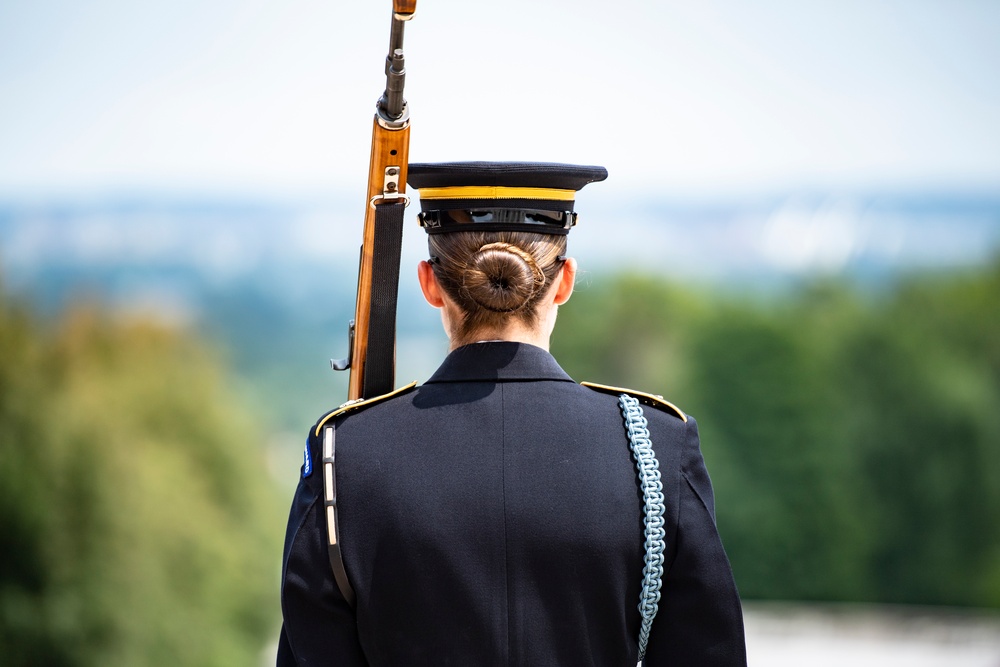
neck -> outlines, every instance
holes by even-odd
[[[450,351],[471,343],[483,341],[500,341],[526,343],[548,351],[550,346],[550,338],[555,325],[558,307],[552,302],[551,295],[539,305],[534,327],[529,327],[517,318],[510,317],[502,328],[481,328],[466,336],[459,337],[455,335],[455,323],[462,321],[461,313],[451,300],[444,301],[441,311],[443,324],[450,341]]]
[[[454,337],[450,338],[450,351],[471,343],[489,341],[499,341],[524,343],[549,350],[550,339],[549,335],[542,332],[529,329],[525,327],[511,326],[502,331],[482,331],[476,332],[464,340],[460,340]]]

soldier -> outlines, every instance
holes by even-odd
[[[547,351],[558,308],[572,295],[577,263],[566,255],[566,235],[575,223],[574,194],[587,183],[606,179],[604,168],[552,164],[457,163],[409,166],[409,183],[420,190],[421,224],[428,233],[430,260],[419,263],[418,276],[425,299],[440,311],[452,351],[426,383],[331,411],[310,430],[300,484],[293,501],[284,550],[282,597],[283,618],[277,665],[521,665],[620,666],[637,664],[683,666],[746,665],[741,605],[715,524],[713,490],[701,455],[696,421],[656,395],[574,383]],[[320,468],[325,444],[336,468],[327,484],[335,484],[337,534],[328,539]]]

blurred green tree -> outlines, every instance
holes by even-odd
[[[205,348],[181,334],[150,323],[114,321],[95,308],[81,308],[54,323],[41,322],[26,308],[0,293],[0,557],[0,654],[7,666],[48,665],[55,667],[255,664],[276,623],[282,507],[264,470],[260,431],[225,391],[219,366]]]
[[[854,400],[845,422],[859,447],[874,535],[870,560],[872,597],[900,602],[1000,606],[1000,468],[1000,319],[1000,263],[981,274],[937,278],[913,277],[843,345],[840,381],[850,387]]]
[[[744,305],[725,305],[699,326],[691,344],[692,357],[697,360],[691,378],[691,409],[702,417],[707,456],[717,479],[719,518],[743,592],[751,597],[841,600],[863,597],[865,581],[858,560],[867,538],[855,519],[863,508],[862,499],[852,492],[858,465],[837,426],[838,389],[831,380],[831,355],[825,338],[801,308],[771,311]]]
[[[764,299],[720,293],[688,293],[662,280],[625,274],[581,290],[562,308],[552,350],[571,374],[584,379],[662,393],[699,418],[705,455],[716,485],[718,520],[741,591],[749,598],[863,601],[1000,607],[1000,434],[1000,260],[987,269],[960,275],[911,276],[884,293],[867,293],[832,281],[806,285],[797,292]]]

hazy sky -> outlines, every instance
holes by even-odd
[[[621,0],[510,0],[492,4],[468,0],[421,0],[407,31],[407,96],[413,113],[411,160],[523,159],[604,164],[612,174],[606,186],[620,192],[724,192],[805,187],[869,187],[1000,188],[1000,2],[988,0],[739,0],[725,1]],[[177,192],[295,192],[364,191],[373,104],[381,92],[391,3],[374,0],[210,0],[161,2],[125,0],[0,0],[0,196],[131,189]]]

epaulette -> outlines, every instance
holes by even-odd
[[[639,400],[642,404],[660,409],[672,414],[687,423],[687,417],[684,412],[661,396],[637,391],[630,389],[610,386],[587,382],[580,382],[581,385],[599,392],[616,395],[627,394]]]
[[[414,381],[409,384],[388,393],[366,399],[361,398],[348,401],[338,407],[325,415],[319,421],[315,429],[315,435],[318,437],[322,428],[329,420],[344,414],[368,407],[407,392],[415,388],[418,384]]]

